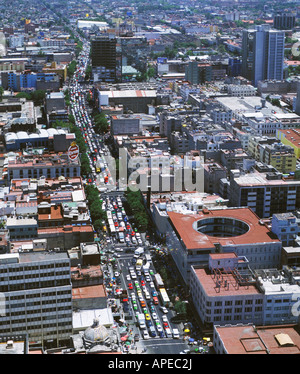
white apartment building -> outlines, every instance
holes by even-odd
[[[201,268],[192,267],[190,282],[190,287],[192,300],[201,320],[205,325],[210,327],[215,324],[222,325],[228,324],[247,323],[251,322],[257,324],[262,324],[263,318],[263,295],[255,286],[255,281],[253,282],[252,275],[245,271],[248,279],[245,277],[243,271],[237,269],[237,263],[243,259],[232,253],[222,253],[220,254],[214,254],[210,255],[209,270]]]
[[[263,313],[263,325],[297,324],[299,319],[298,313],[300,293],[300,287],[286,271],[279,271],[275,269],[268,270],[257,270],[258,278],[258,288],[264,296]]]
[[[242,97],[251,96],[255,96],[256,94],[256,88],[250,85],[237,85],[231,84],[227,86],[227,88],[229,96],[244,96]]]
[[[287,271],[280,271],[276,269],[271,269],[253,270],[247,265],[247,258],[238,257],[235,253],[210,254],[209,265],[209,270],[201,268],[192,267],[190,284],[191,296],[195,307],[203,323],[208,326],[217,325],[223,326],[229,324],[247,324],[252,323],[256,325],[264,325],[266,326],[298,323],[298,316],[297,309],[299,304],[300,286],[292,278]]]

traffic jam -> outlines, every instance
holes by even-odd
[[[107,213],[107,233],[106,237],[107,243],[105,253],[106,254],[104,267],[105,271],[107,290],[112,302],[118,300],[124,313],[133,317],[138,330],[134,337],[140,337],[147,339],[158,337],[179,338],[179,334],[178,329],[172,329],[168,317],[171,313],[168,307],[170,302],[161,277],[155,270],[152,261],[150,251],[145,244],[141,235],[130,221],[124,208],[121,196],[109,196],[103,202],[103,207]]]
[[[76,126],[80,129],[87,147],[86,155],[88,157],[92,172],[87,177],[85,183],[94,185],[98,188],[100,192],[104,192],[108,189],[104,185],[114,185],[114,181],[109,170],[106,156],[109,156],[109,151],[103,140],[103,136],[96,134],[94,128],[92,120],[87,110],[87,106],[85,92],[80,83],[85,74],[89,53],[89,45],[85,46],[78,59],[77,69],[74,74],[74,75],[69,84],[70,96],[71,112],[75,120]]]
[[[97,186],[101,197],[102,209],[106,211],[107,217],[103,227],[102,256],[101,265],[103,272],[104,282],[108,296],[108,303],[116,313],[121,312],[134,320],[135,332],[135,340],[157,338],[167,338],[178,339],[180,335],[178,329],[171,326],[170,319],[173,313],[169,307],[170,301],[161,277],[155,270],[151,258],[151,248],[146,245],[141,235],[131,222],[129,217],[126,213],[124,206],[123,195],[117,191],[110,193],[104,188],[99,186],[99,172],[105,183],[114,183],[109,171],[106,156],[110,156],[109,150],[104,143],[102,136],[95,133],[92,121],[88,113],[88,108],[85,97],[85,89],[80,85],[87,66],[89,55],[89,43],[84,48],[78,59],[77,69],[69,84],[71,111],[75,119],[75,124],[80,128],[87,146],[87,152],[92,172],[87,178],[85,183]]]

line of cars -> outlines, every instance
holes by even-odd
[[[143,338],[147,339],[151,337],[172,337],[176,338],[180,336],[177,329],[172,330],[167,317],[168,310],[163,306],[159,306],[158,295],[149,273],[145,270],[143,275],[131,266],[129,276],[132,283],[128,283],[128,287],[131,291],[130,298],[132,304],[132,308],[136,314]],[[105,156],[109,154],[108,148],[104,145],[103,138],[99,135],[95,133],[92,122],[87,111],[84,91],[79,83],[85,73],[88,57],[87,48],[79,59],[79,63],[74,80],[70,83],[71,103],[71,109],[76,121],[76,125],[80,128],[88,148],[87,156],[91,166],[92,172],[87,181],[97,186],[97,174],[101,172],[101,177],[108,178],[103,182],[112,184],[114,183],[110,174]],[[141,236],[132,226],[127,216],[120,196],[108,197],[102,201],[102,209],[107,211],[110,233],[117,238],[120,243],[125,243],[129,245],[144,245]],[[156,309],[158,306],[163,314],[160,319]],[[119,274],[114,273],[114,277],[119,280]],[[128,305],[124,304],[124,308],[129,312]],[[112,240],[107,236],[108,243]],[[138,256],[134,259],[137,264]],[[140,282],[136,279],[139,278]]]
[[[154,338],[156,337],[179,338],[179,333],[178,329],[172,329],[169,321],[167,315],[169,312],[167,308],[159,303],[158,294],[151,276],[155,273],[151,270],[144,267],[142,271],[136,271],[135,266],[129,266],[129,273],[126,277],[127,282],[127,287],[129,291],[129,298],[131,301],[131,305],[141,334],[144,339]]]
[[[125,243],[128,245],[143,245],[143,241],[139,232],[133,228],[126,213],[122,200],[121,196],[114,197],[110,196],[105,198],[102,203],[102,209],[107,212],[107,227],[113,237],[114,235],[120,243]],[[110,243],[111,239],[107,236],[107,242]]]
[[[92,172],[87,179],[87,183],[92,184],[96,186],[100,185],[99,189],[102,192],[106,191],[105,183],[110,183],[114,186],[114,182],[109,171],[107,162],[104,156],[109,155],[109,150],[103,142],[103,139],[101,135],[95,133],[93,122],[87,110],[85,92],[79,82],[84,78],[89,56],[89,43],[84,48],[79,57],[76,71],[75,71],[73,79],[69,82],[71,112],[75,119],[77,127],[81,130],[83,137],[88,149],[86,154],[89,160]],[[98,170],[101,163],[103,166],[102,170]],[[101,173],[101,177],[96,174]]]

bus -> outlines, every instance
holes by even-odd
[[[170,300],[166,291],[165,288],[160,288],[159,293],[160,291],[160,296],[162,304],[166,307],[168,307],[170,303]]]
[[[159,290],[159,289],[164,287],[164,284],[162,279],[159,273],[156,273],[154,276],[154,282],[158,290]]]

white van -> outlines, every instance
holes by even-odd
[[[171,338],[172,336],[171,330],[168,328],[165,330],[166,337]]]

